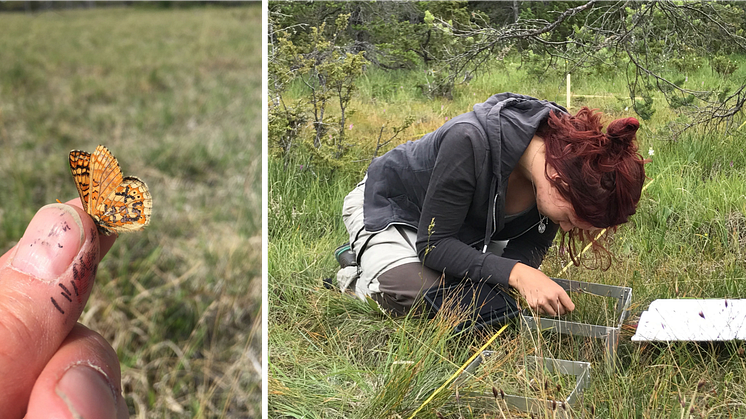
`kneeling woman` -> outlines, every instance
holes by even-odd
[[[564,290],[538,269],[559,228],[569,241],[571,251],[597,230],[624,224],[635,211],[645,178],[644,161],[637,151],[635,139],[639,123],[634,117],[612,121],[604,134],[599,114],[585,107],[573,116],[555,103],[510,93],[501,93],[474,107],[474,111],[454,118],[435,131],[416,141],[403,144],[371,162],[367,175],[344,200],[343,217],[358,264],[359,277],[351,287],[361,299],[369,295],[384,308],[398,314],[405,314],[427,289],[443,280],[449,283],[467,278],[516,289],[533,309],[548,315],[561,315],[574,309],[574,304]],[[501,250],[493,244],[508,241]]]

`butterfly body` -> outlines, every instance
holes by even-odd
[[[94,220],[99,230],[103,234],[109,235],[113,232],[120,233],[140,230],[149,224],[152,207],[152,199],[147,186],[142,180],[131,176],[123,177],[118,161],[105,146],[99,145],[92,154],[79,150],[70,151],[69,158],[71,172],[76,184],[84,209]]]

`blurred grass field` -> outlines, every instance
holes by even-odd
[[[119,160],[124,174],[140,177],[148,184],[153,198],[152,223],[141,233],[121,235],[98,269],[97,284],[80,321],[103,335],[114,346],[122,364],[124,393],[132,418],[228,417],[239,418],[261,416],[261,4],[255,3],[239,7],[168,10],[133,8],[106,8],[26,14],[0,13],[0,179],[0,250],[7,251],[17,242],[34,213],[45,204],[78,197],[66,160],[71,148],[92,152],[98,144],[105,144]]]

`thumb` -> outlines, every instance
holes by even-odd
[[[24,413],[33,384],[46,364],[75,325],[87,301],[99,262],[99,243],[97,229],[91,218],[77,207],[61,204],[51,204],[40,209],[33,218],[17,245],[0,258],[0,412],[10,413],[9,418],[21,417]]]

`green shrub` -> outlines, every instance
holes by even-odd
[[[640,118],[646,121],[651,119],[652,115],[656,112],[653,108],[654,99],[650,96],[644,96],[642,101],[635,101],[633,107],[634,110]]]
[[[710,64],[712,69],[718,74],[723,77],[728,77],[732,74],[738,69],[738,65],[728,57],[723,55],[717,55],[710,59]]]

